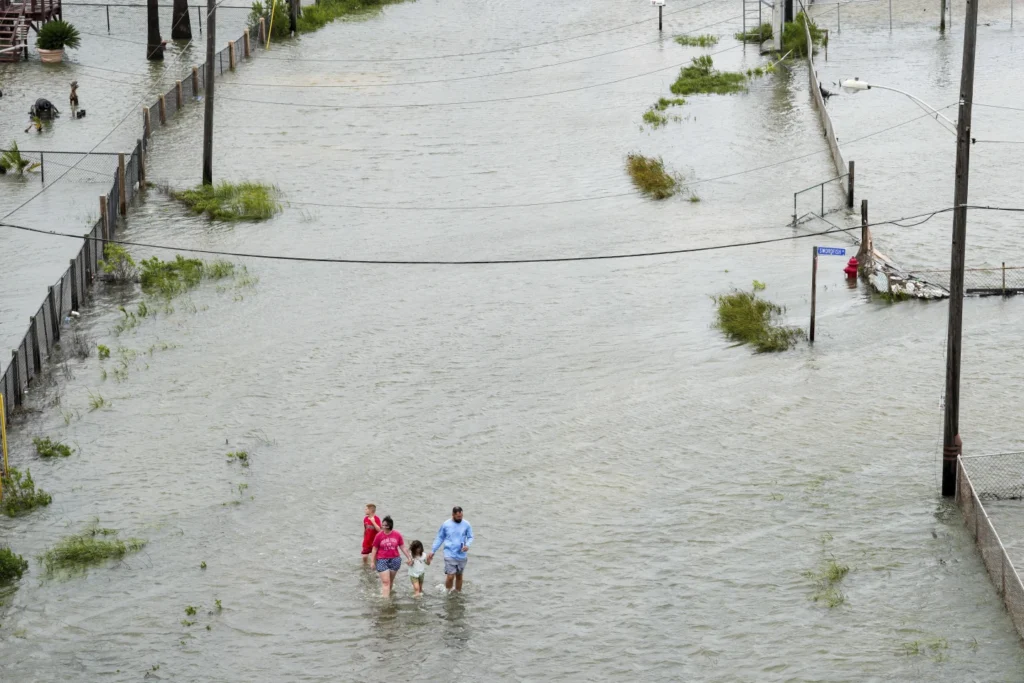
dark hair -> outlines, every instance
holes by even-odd
[[[410,545],[410,552],[413,557],[417,557],[423,554],[424,548],[423,544],[418,540],[413,540]]]
[[[382,527],[392,531],[394,527],[393,519],[389,516],[385,516],[382,521]]]
[[[461,506],[454,506],[452,510],[452,514],[454,515],[454,514],[462,512],[463,510]]]

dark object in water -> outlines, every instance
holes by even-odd
[[[822,96],[824,100],[826,100],[835,94],[829,91],[819,84],[819,89]]]
[[[86,115],[86,110],[82,109],[76,112],[76,116],[74,116],[78,119],[84,118]]]
[[[29,112],[30,116],[38,117],[41,119],[51,119],[59,116],[59,111],[50,101],[42,98],[36,100],[35,104],[31,108]]]

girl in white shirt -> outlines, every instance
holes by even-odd
[[[414,540],[410,545],[410,550],[411,558],[409,562],[410,567],[409,574],[414,590],[414,596],[421,596],[427,562],[424,555],[424,545],[418,540]]]

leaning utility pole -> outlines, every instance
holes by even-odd
[[[212,185],[213,181],[212,170],[213,142],[214,92],[214,85],[215,71],[214,67],[216,31],[216,6],[214,0],[207,0],[208,19],[207,36],[207,51],[205,69],[205,99],[204,122],[203,171],[203,185]]]
[[[948,330],[943,449],[942,496],[954,496],[956,491],[959,420],[962,321],[963,307],[965,252],[971,127],[978,7],[980,0],[967,0],[958,121],[952,244]]]

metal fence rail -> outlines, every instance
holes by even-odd
[[[1014,453],[989,456],[971,456],[958,458],[958,470],[956,496],[955,500],[963,515],[966,526],[973,536],[989,575],[997,591],[1002,598],[1018,634],[1024,639],[1024,584],[1008,555],[991,520],[982,503],[982,498],[1007,490],[999,478],[1007,473],[1006,467],[1010,467],[1012,472],[1024,473],[1024,453]],[[977,477],[977,486],[970,475]],[[994,486],[995,493],[987,487]]]
[[[1002,266],[964,269],[965,295],[988,296],[1024,294],[1024,267],[1014,266],[1008,266],[1002,262]],[[943,282],[949,284],[951,270],[947,269],[913,271],[914,274],[928,274],[930,279]]]
[[[44,363],[61,358],[61,333],[67,331],[72,311],[76,311],[87,301],[91,287],[97,279],[106,241],[116,239],[118,226],[117,215],[123,212],[145,185],[145,157],[153,127],[167,123],[167,118],[194,101],[203,86],[204,65],[199,65],[183,80],[150,107],[143,110],[143,135],[130,155],[107,153],[54,152],[35,150],[21,150],[22,155],[41,166],[37,169],[44,184],[63,179],[85,182],[112,182],[101,201],[106,212],[83,237],[83,244],[59,280],[49,288],[41,306],[30,319],[29,327],[0,376],[0,390],[6,407],[5,416],[7,421],[22,408],[27,388],[44,371]],[[215,58],[220,73],[231,69],[233,60],[235,66],[262,47],[261,37],[265,34],[262,23],[249,28],[233,44],[220,51]],[[120,168],[123,159],[123,177]]]

